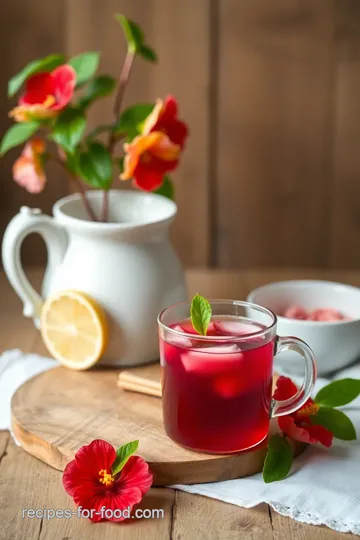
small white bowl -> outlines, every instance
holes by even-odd
[[[306,342],[313,350],[316,357],[319,375],[323,375],[342,368],[360,358],[360,288],[333,282],[309,280],[295,280],[293,281],[276,282],[255,289],[249,295],[247,300],[271,309],[278,316],[278,336],[295,336]],[[352,320],[328,322],[295,320],[279,316],[291,305],[297,305],[309,310],[320,308],[335,308]],[[299,372],[299,362],[293,353],[289,355],[284,353],[285,362],[281,364],[288,372]]]

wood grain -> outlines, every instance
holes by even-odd
[[[221,267],[247,267],[273,264],[278,266],[293,265],[306,266],[327,264],[328,229],[327,224],[329,200],[328,169],[329,153],[328,122],[331,105],[333,19],[332,3],[327,0],[296,0],[252,1],[225,0],[219,3],[220,49],[219,98],[218,110],[219,130],[217,153],[218,161],[217,264]]]
[[[12,0],[0,4],[2,31],[0,41],[5,51],[0,78],[0,134],[11,124],[7,116],[10,105],[5,96],[7,79],[32,59],[62,50],[72,55],[91,48],[102,52],[101,71],[118,76],[126,46],[120,29],[113,17],[114,12],[122,12],[142,24],[148,40],[159,53],[159,66],[153,66],[139,59],[135,64],[124,104],[153,100],[170,92],[179,99],[181,115],[189,122],[191,136],[180,167],[174,175],[179,213],[171,231],[175,247],[186,266],[213,266],[221,268],[250,268],[254,266],[359,267],[360,255],[356,248],[360,230],[359,144],[360,108],[359,103],[360,9],[358,0],[272,0],[188,0],[66,0],[49,3],[44,0]],[[47,189],[36,199],[12,182],[11,167],[20,150],[14,149],[0,163],[0,231],[1,237],[7,223],[23,204],[37,206],[50,213],[53,202],[66,193],[68,186],[61,170],[49,168]],[[88,129],[112,120],[112,100],[104,99],[91,109]],[[46,260],[42,241],[34,235],[24,242],[25,261],[35,263]]]
[[[316,527],[299,523],[269,511],[268,506],[264,504],[252,509],[245,509],[216,500],[162,488],[153,488],[144,498],[141,504],[141,508],[155,508],[164,510],[164,519],[136,520],[122,525],[107,523],[96,525],[85,519],[79,519],[75,516],[70,519],[54,519],[50,521],[42,519],[22,519],[22,509],[33,508],[76,509],[74,503],[63,489],[60,472],[35,459],[14,444],[7,432],[0,432],[0,518],[2,525],[0,532],[0,540],[52,540],[79,539],[97,540],[100,535],[108,540],[141,540],[145,538],[151,540],[236,540],[240,537],[245,540],[254,540],[258,538],[284,540],[356,540],[356,536],[349,534],[340,534],[323,527]],[[1,450],[6,447],[6,454],[1,460]]]
[[[101,70],[118,77],[126,50],[121,28],[114,18],[114,13],[122,12],[142,26],[148,42],[155,48],[159,58],[159,65],[153,65],[138,58],[135,63],[125,98],[124,106],[138,102],[155,102],[156,98],[174,94],[179,102],[180,114],[190,125],[191,136],[179,168],[173,175],[176,188],[176,199],[179,209],[178,217],[173,227],[172,238],[183,264],[208,265],[210,241],[209,237],[208,186],[208,127],[209,107],[208,92],[210,59],[208,54],[209,44],[208,5],[210,0],[184,0],[180,2],[172,0],[104,0],[100,2],[96,0],[67,0],[67,17],[68,23],[67,44],[69,53],[74,54],[86,49],[100,50],[102,54]],[[104,124],[112,120],[112,99],[106,99],[97,104],[91,112],[89,125]],[[193,88],[196,88],[197,99],[193,99]]]
[[[338,0],[336,5],[335,45],[334,68],[334,104],[333,117],[334,129],[333,152],[333,188],[332,211],[328,217],[331,233],[331,243],[329,257],[329,266],[360,267],[360,252],[356,248],[360,234],[360,185],[358,181],[360,169],[360,154],[359,150],[360,132],[360,104],[357,97],[360,91],[360,36],[359,32],[360,10],[360,4],[355,0]]]
[[[167,437],[163,427],[162,404],[159,398],[132,392],[120,391],[116,385],[117,375],[114,370],[96,370],[84,372],[72,372],[64,368],[56,368],[39,375],[26,382],[17,390],[12,399],[12,429],[17,439],[25,450],[57,469],[63,470],[66,464],[72,459],[79,448],[97,438],[108,440],[116,448],[130,440],[141,439],[140,453],[148,463],[154,475],[154,485],[164,485],[198,483],[226,480],[250,475],[261,471],[266,453],[266,441],[252,451],[228,455],[214,455],[192,452],[179,446]],[[304,444],[294,443],[295,455],[304,449]],[[276,429],[277,422],[273,420],[271,431]],[[158,366],[154,365],[154,372],[159,374]]]
[[[63,489],[60,472],[35,459],[20,448],[15,446],[7,432],[0,432],[0,533],[0,540],[79,540],[85,538],[92,540],[98,539],[100,535],[108,540],[118,539],[137,540],[144,538],[158,540],[234,540],[240,537],[245,540],[253,540],[261,537],[279,540],[356,540],[354,535],[336,533],[329,529],[299,523],[277,514],[265,504],[253,509],[245,509],[196,495],[177,492],[161,488],[152,489],[143,501],[144,507],[164,508],[165,519],[137,520],[125,525],[116,525],[109,523],[94,525],[86,520],[80,519],[42,521],[21,519],[21,508],[37,508],[76,508]],[[0,294],[2,301],[0,332],[0,342],[3,350],[16,346],[27,349],[31,352],[44,353],[40,340],[36,340],[37,332],[30,322],[23,318],[19,302],[7,283],[4,274],[0,272]],[[204,278],[207,291],[228,291],[230,297],[236,297],[246,281],[241,272],[208,272],[198,270],[187,273],[191,290],[196,289]],[[267,281],[294,277],[300,275],[302,270],[294,268],[277,272],[273,269],[252,272],[254,286]],[[334,279],[360,285],[360,272],[338,271],[334,273],[313,269],[309,273],[327,279]],[[32,270],[29,274],[32,282],[37,286],[42,272]],[[23,346],[23,335],[32,336],[32,345]],[[9,315],[13,320],[12,327],[7,324]]]
[[[249,540],[256,540],[260,538],[264,540],[273,540],[274,537],[267,505],[263,504],[253,509],[245,509],[204,497],[194,497],[189,494],[181,492],[176,492],[175,504],[173,512],[173,538],[207,540],[235,540],[242,538]],[[192,537],[188,534],[192,530]]]
[[[282,516],[271,509],[271,521],[274,534],[280,540],[327,540],[341,540],[339,539],[357,540],[358,536],[349,533],[347,534],[342,534],[328,528],[304,524],[290,520],[286,517]]]
[[[162,96],[171,93],[179,100],[180,114],[189,124],[190,136],[178,170],[173,174],[176,190],[176,199],[179,209],[177,218],[174,223],[172,237],[176,248],[184,264],[195,266],[205,266],[209,264],[211,247],[210,226],[212,218],[209,205],[212,172],[209,168],[212,149],[210,143],[211,114],[209,86],[212,59],[209,54],[211,36],[209,23],[210,19],[210,0],[183,0],[179,2],[175,0],[154,0],[153,33],[154,45],[159,55],[159,64],[152,79],[154,96]]]
[[[105,523],[95,527],[88,519],[78,518],[76,514],[69,519],[53,519],[49,521],[45,519],[21,517],[23,509],[69,509],[74,512],[77,508],[62,486],[61,473],[47,466],[15,446],[8,433],[0,432],[0,444],[5,438],[8,442],[6,455],[0,462],[0,484],[4,489],[0,489],[0,517],[1,521],[0,540],[26,540],[33,539],[42,540],[79,539],[85,537],[89,540],[95,540],[99,538],[99,527],[102,536],[108,540],[139,540],[145,536],[150,540],[168,540],[172,514],[171,509],[173,504],[174,492],[168,489],[151,489],[138,507],[146,509],[158,508],[164,510],[164,518],[148,520],[135,519],[128,525],[123,526],[111,523]]]
[[[160,363],[155,366],[147,366],[131,369],[126,369],[120,372],[117,380],[117,384],[120,389],[142,393],[153,396],[158,397],[162,396],[161,384]]]
[[[17,98],[8,101],[6,94],[8,79],[19,71],[29,62],[36,58],[63,51],[64,45],[64,34],[63,30],[64,16],[64,2],[49,2],[45,0],[12,0],[8,2],[0,2],[1,42],[4,53],[2,57],[2,65],[0,77],[0,136],[11,125],[11,121],[7,118],[8,112],[14,105]],[[12,177],[12,165],[19,155],[22,147],[16,147],[0,160],[0,242],[5,228],[8,222],[19,210],[22,205],[41,208],[45,213],[51,213],[52,206],[56,200],[67,193],[67,182],[62,172],[55,163],[49,165],[47,176],[48,181],[45,190],[35,197],[16,184]],[[25,263],[38,264],[46,260],[44,245],[38,235],[31,235],[24,243],[22,253]]]

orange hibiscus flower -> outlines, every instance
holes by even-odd
[[[158,100],[153,110],[144,122],[143,131],[130,143],[124,145],[125,154],[124,165],[124,170],[120,177],[123,181],[133,178],[135,186],[146,191],[152,191],[157,189],[161,186],[165,174],[173,170],[177,167],[180,154],[183,149],[188,133],[187,125],[177,118],[177,101],[170,95],[165,101]]]
[[[26,144],[20,157],[16,161],[13,166],[13,176],[15,181],[21,186],[31,193],[39,193],[45,188],[46,178],[42,162],[42,157],[45,151],[45,142],[39,138],[34,138]]]

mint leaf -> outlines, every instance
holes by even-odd
[[[82,85],[90,79],[96,72],[98,68],[100,58],[100,54],[97,52],[87,52],[82,54],[81,54],[74,57],[69,60],[68,64],[73,67],[77,75],[76,80],[76,89]]]
[[[53,129],[52,137],[54,141],[62,147],[66,152],[71,153],[75,152],[76,147],[81,140],[86,127],[86,120],[83,112],[75,108],[67,107],[60,115],[57,119]]]
[[[142,30],[139,25],[128,19],[122,14],[116,14],[115,16],[116,20],[120,23],[123,29],[124,33],[128,46],[128,50],[132,53],[136,53],[140,51],[144,43],[144,35]]]
[[[321,407],[316,415],[311,416],[311,420],[314,425],[320,425],[326,428],[331,431],[336,438],[343,440],[356,440],[356,432],[354,427],[350,419],[342,412],[336,409],[331,408],[327,407]]]
[[[113,130],[114,134],[117,135],[124,133],[127,135],[128,140],[132,139],[142,131],[142,127],[145,120],[153,110],[155,104],[138,104],[128,108],[124,110]]]
[[[157,56],[157,55],[154,50],[150,47],[146,45],[141,45],[141,46],[138,52],[140,56],[141,56],[145,59],[154,63],[156,63],[158,59]]]
[[[5,134],[1,142],[0,149],[0,155],[3,156],[8,150],[25,142],[38,130],[41,123],[32,121],[33,122],[28,122],[20,123],[13,125]]]
[[[14,96],[22,86],[28,78],[40,72],[49,72],[61,65],[65,63],[65,59],[64,55],[60,54],[53,54],[43,58],[34,60],[28,64],[17,74],[10,79],[8,85],[8,97]]]
[[[85,91],[84,95],[80,98],[79,102],[79,106],[84,108],[88,106],[98,99],[106,96],[112,93],[116,85],[116,81],[113,77],[102,75],[100,75],[91,80]]]
[[[270,483],[284,479],[288,474],[291,468],[293,459],[293,454],[291,444],[283,437],[277,434],[273,436],[269,439],[268,449],[263,468],[263,478],[265,483]]]
[[[112,466],[112,475],[114,476],[118,474],[123,468],[127,462],[130,457],[135,453],[138,448],[139,440],[135,440],[124,445],[118,448],[116,452],[116,458]]]
[[[93,142],[88,145],[88,150],[80,154],[79,167],[81,176],[84,181],[85,182],[93,187],[100,189],[108,190],[111,185],[113,177],[112,160],[109,152],[101,142]]]
[[[191,321],[194,328],[200,335],[206,335],[207,329],[211,319],[212,314],[212,310],[209,302],[205,298],[198,294],[192,298],[190,310]]]
[[[348,378],[333,382],[322,388],[317,394],[315,398],[315,402],[322,406],[333,407],[339,407],[348,404],[360,395],[360,380]]]
[[[161,195],[172,200],[174,200],[174,185],[172,181],[169,176],[165,176],[164,179],[163,184],[157,190],[153,191],[153,193]]]

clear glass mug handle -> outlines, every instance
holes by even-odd
[[[271,417],[283,416],[291,413],[299,409],[307,400],[310,396],[315,383],[317,372],[315,356],[311,348],[303,341],[295,337],[283,337],[277,336],[275,355],[288,350],[291,350],[300,354],[304,360],[305,368],[304,381],[296,394],[288,399],[280,401],[273,399],[271,408],[272,412]]]

